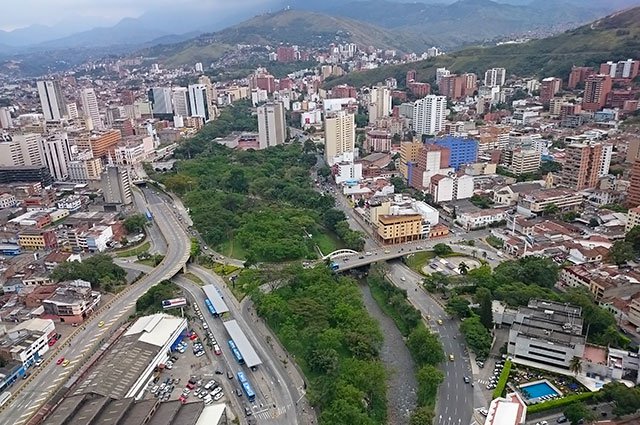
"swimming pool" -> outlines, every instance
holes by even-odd
[[[539,399],[547,396],[559,396],[562,394],[557,390],[547,381],[543,380],[519,386],[525,398],[531,400]]]

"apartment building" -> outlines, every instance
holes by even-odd
[[[630,231],[632,229],[637,226],[640,226],[640,206],[633,208],[629,209],[629,210],[627,214],[627,222],[625,228],[625,233]]]
[[[423,217],[419,214],[411,214],[409,215],[383,215],[379,216],[376,226],[376,236],[384,245],[403,243],[419,240],[423,238]]]
[[[553,204],[561,211],[572,211],[578,208],[583,203],[583,197],[579,194],[571,190],[559,189],[541,189],[526,193],[521,193],[517,205],[517,209],[520,214],[531,215],[541,215],[549,205]]]
[[[537,172],[541,164],[541,154],[538,150],[524,149],[505,150],[501,156],[501,164],[510,172],[516,175],[528,174]]]

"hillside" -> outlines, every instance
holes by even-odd
[[[380,48],[411,50],[413,46],[408,47],[407,44],[416,45],[416,39],[411,39],[401,34],[371,24],[358,21],[352,19],[326,15],[322,13],[293,9],[260,15],[234,26],[215,33],[215,40],[227,44],[245,43],[250,44],[276,44],[283,43],[324,47],[333,42],[351,42],[365,46],[371,45]]]
[[[493,67],[505,67],[510,75],[546,77],[550,76],[567,77],[572,65],[583,66],[596,66],[603,61],[640,57],[640,7],[631,9],[613,14],[589,24],[546,39],[534,40],[522,44],[506,45],[485,48],[477,47],[464,49],[454,53],[415,63],[384,67],[364,72],[356,72],[327,82],[327,87],[345,83],[358,86],[374,84],[390,76],[394,76],[404,86],[406,70],[417,69],[419,81],[433,81],[435,77],[435,68],[444,66],[455,72],[474,72],[481,76],[486,69]]]

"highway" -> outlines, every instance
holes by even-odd
[[[122,292],[107,304],[103,305],[66,339],[57,343],[52,352],[48,353],[45,361],[40,367],[33,369],[30,377],[25,382],[18,382],[8,390],[14,394],[12,399],[6,404],[0,413],[0,425],[22,425],[65,383],[72,374],[115,328],[126,321],[135,307],[136,300],[152,286],[161,281],[173,277],[189,259],[190,241],[186,234],[180,230],[180,226],[169,207],[164,204],[161,199],[145,190],[151,211],[154,216],[154,226],[157,226],[168,242],[166,254],[161,264],[140,280]],[[70,360],[70,364],[64,367],[55,363],[60,357]],[[99,327],[99,322],[104,322],[104,326]]]

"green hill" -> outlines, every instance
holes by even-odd
[[[474,72],[481,76],[487,68],[504,66],[509,74],[544,77],[555,76],[566,79],[572,66],[595,66],[605,61],[640,57],[640,6],[607,16],[592,23],[549,38],[534,40],[521,44],[504,45],[492,47],[472,47],[439,57],[413,63],[383,67],[368,71],[351,73],[346,76],[330,80],[325,85],[329,88],[338,84],[350,84],[356,86],[371,85],[392,76],[396,78],[400,84],[404,86],[406,70],[416,69],[418,81],[433,81],[435,77],[435,68],[444,66],[454,72]]]

